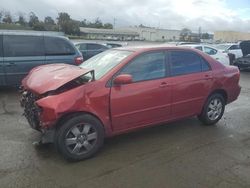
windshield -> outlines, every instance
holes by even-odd
[[[221,45],[216,45],[215,47],[218,49],[222,50],[226,50],[232,45],[228,45],[225,44]]]
[[[80,67],[90,69],[94,69],[95,73],[95,79],[99,79],[113,68],[119,64],[124,59],[134,52],[129,51],[119,50],[109,50],[104,52],[103,52],[89,59],[81,64]]]

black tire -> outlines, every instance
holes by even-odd
[[[64,156],[64,158],[70,161],[77,161],[85,159],[92,157],[95,153],[99,151],[99,150],[103,144],[104,136],[104,129],[102,123],[96,118],[88,114],[82,114],[80,115],[74,116],[66,120],[59,128],[56,133],[55,142],[56,147],[60,153]],[[92,140],[88,139],[92,136]]]
[[[215,94],[210,95],[207,100],[204,106],[200,115],[198,115],[198,119],[205,125],[213,125],[217,123],[222,117],[224,113],[225,107],[225,101],[224,97],[220,94],[219,93],[215,93]],[[209,106],[214,104],[213,101],[215,102],[216,100],[220,102],[221,106],[221,110],[219,110],[219,106],[215,109],[209,108],[212,106]],[[212,112],[212,116],[211,114]],[[213,119],[212,117],[213,115]]]

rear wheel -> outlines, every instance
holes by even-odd
[[[206,125],[213,125],[217,123],[220,120],[224,113],[225,105],[225,101],[224,97],[220,94],[216,93],[216,94],[211,95],[208,99],[203,108],[202,113],[198,116],[199,120],[203,122]]]
[[[74,161],[82,160],[88,158],[92,156],[100,149],[103,144],[104,136],[104,132],[103,127],[100,121],[96,118],[87,114],[82,115],[74,116],[73,117],[64,122],[57,132],[55,140],[56,142],[56,146],[59,151],[66,159]]]

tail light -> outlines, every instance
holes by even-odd
[[[83,63],[83,57],[81,56],[79,56],[74,59],[75,60],[75,64],[77,65],[81,65],[79,64]]]

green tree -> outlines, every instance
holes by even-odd
[[[80,27],[87,27],[88,25],[87,20],[85,18],[84,20],[80,22]]]
[[[69,27],[72,29],[69,30],[69,34],[74,35],[78,35],[79,37],[80,33],[80,26],[79,28],[80,23],[78,21],[72,20],[69,22]]]
[[[57,17],[58,23],[58,24],[62,30],[66,30],[67,25],[70,21],[71,19],[68,13],[62,12],[58,14],[58,19]]]
[[[41,21],[34,23],[32,27],[34,29],[32,30],[42,31],[46,31],[46,28],[44,22],[39,22]]]
[[[113,29],[113,25],[110,23],[105,23],[103,26],[103,28],[108,29]]]
[[[48,16],[46,16],[44,20],[44,24],[51,25],[55,25],[55,22],[52,17]]]
[[[79,35],[80,33],[80,27],[79,29],[80,22],[78,21],[72,20],[69,15],[68,13],[62,12],[60,13],[59,14],[57,20],[58,20],[58,24],[61,30],[67,34],[72,35]]]
[[[36,16],[34,12],[30,12],[29,17],[29,26],[32,27],[35,25],[38,25],[39,24],[39,20],[37,16]]]
[[[103,24],[101,20],[98,18],[100,17],[96,18],[96,19],[93,25],[94,28],[103,28]]]
[[[207,33],[203,33],[201,36],[202,39],[209,39],[209,34]]]
[[[0,13],[0,24],[2,22],[2,18],[4,14],[3,10],[1,10]]]
[[[192,33],[190,29],[186,28],[183,28],[180,33],[180,40],[186,41],[189,40]]]
[[[11,12],[5,12],[4,18],[1,20],[5,23],[11,24],[12,22],[12,17],[10,13]]]
[[[18,23],[23,26],[27,25],[26,24],[26,21],[23,14],[19,14],[17,23]]]

